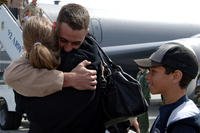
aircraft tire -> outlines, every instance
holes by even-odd
[[[9,112],[7,108],[7,105],[5,100],[0,99],[0,128],[3,130],[13,130],[18,129],[21,124],[22,114],[15,112]]]

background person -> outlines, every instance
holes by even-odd
[[[8,4],[8,0],[0,0],[0,6],[2,4],[6,4],[7,5]]]
[[[31,14],[31,16],[40,16],[40,18],[43,14],[43,12],[41,8],[39,6],[38,8],[37,1],[38,0],[32,0],[32,2],[25,7],[24,11],[26,12],[26,10],[29,10]]]
[[[137,73],[137,77],[136,78],[139,82],[141,85],[142,91],[146,100],[147,100],[147,101],[150,106],[150,101],[151,95],[150,97],[150,92],[147,81],[146,80],[146,76],[148,72],[148,71],[149,70],[145,69],[139,67],[140,71]],[[140,128],[141,133],[148,133],[149,131],[149,119],[148,112],[146,112],[144,113],[137,117],[137,118]]]
[[[18,19],[21,20],[22,18],[22,16],[23,12],[22,14],[24,7],[26,7],[28,4],[28,0],[8,0],[8,4],[7,4],[10,10],[14,16],[18,21]]]
[[[152,94],[162,94],[164,101],[164,105],[160,107],[158,116],[154,122],[150,132],[153,133],[166,133],[164,132],[173,133],[200,133],[200,112],[199,110],[192,100],[188,99],[186,93],[186,89],[191,80],[195,78],[198,72],[198,64],[197,59],[193,52],[187,48],[180,44],[176,44],[170,43],[172,44],[164,44],[147,59],[143,59],[135,60],[139,67],[148,68],[149,72],[147,76],[147,81],[149,85],[150,90]]]
[[[20,12],[21,8],[22,10],[23,4],[22,0],[10,0],[8,4],[8,6],[10,10],[16,19],[19,19]]]
[[[198,107],[200,107],[200,79],[199,81],[200,77],[200,76],[196,79],[198,79],[196,85],[198,87],[196,87],[194,95],[193,100]]]
[[[32,0],[32,2],[30,4],[26,5],[22,12],[21,22],[22,26],[23,26],[26,21],[32,16],[38,16],[42,17],[43,15],[43,11],[39,6],[38,8],[37,1],[38,0]]]

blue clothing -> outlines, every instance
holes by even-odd
[[[154,123],[150,132],[151,133],[177,133],[181,132],[182,133],[200,133],[200,112],[199,110],[193,102],[193,101],[189,99],[185,96],[184,96],[178,100],[178,101],[174,103],[161,106],[159,110],[159,114]]]

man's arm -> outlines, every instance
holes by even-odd
[[[20,59],[11,63],[6,69],[4,73],[4,79],[7,84],[20,94],[21,94],[25,96],[37,96],[39,97],[46,96],[55,92],[62,90],[62,86],[67,87],[71,86],[79,90],[92,89],[90,90],[96,89],[96,71],[94,70],[89,70],[85,68],[85,65],[90,64],[89,62],[85,61],[81,62],[77,67],[72,70],[72,72],[66,73],[56,70],[40,69],[34,68],[29,64],[27,59],[24,58],[26,57],[21,57]]]
[[[92,90],[96,89],[97,79],[96,81],[97,77],[96,74],[97,74],[96,70],[90,70],[86,68],[86,66],[91,64],[92,63],[86,60],[83,61],[76,66],[70,73],[64,73],[64,82],[63,86],[66,87],[72,86],[73,87],[79,90],[85,90],[87,89]]]

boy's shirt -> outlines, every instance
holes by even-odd
[[[168,123],[170,115],[172,114],[172,112],[179,108],[182,104],[189,102],[193,102],[190,100],[185,96],[181,97],[177,102],[170,104],[161,106],[159,110],[159,114],[154,123],[151,130],[151,133],[166,133],[167,131],[168,125],[171,126],[170,124],[172,123],[172,124],[177,122],[178,121],[173,121],[170,123]],[[191,113],[187,111],[186,110],[184,115],[187,115],[187,113]],[[192,127],[191,130],[195,131],[194,127],[193,129]],[[191,118],[195,116],[196,115],[189,117],[188,118]],[[175,117],[179,115],[178,114],[177,112]],[[179,120],[182,120],[181,115]],[[183,118],[183,119],[187,119],[187,118]]]

